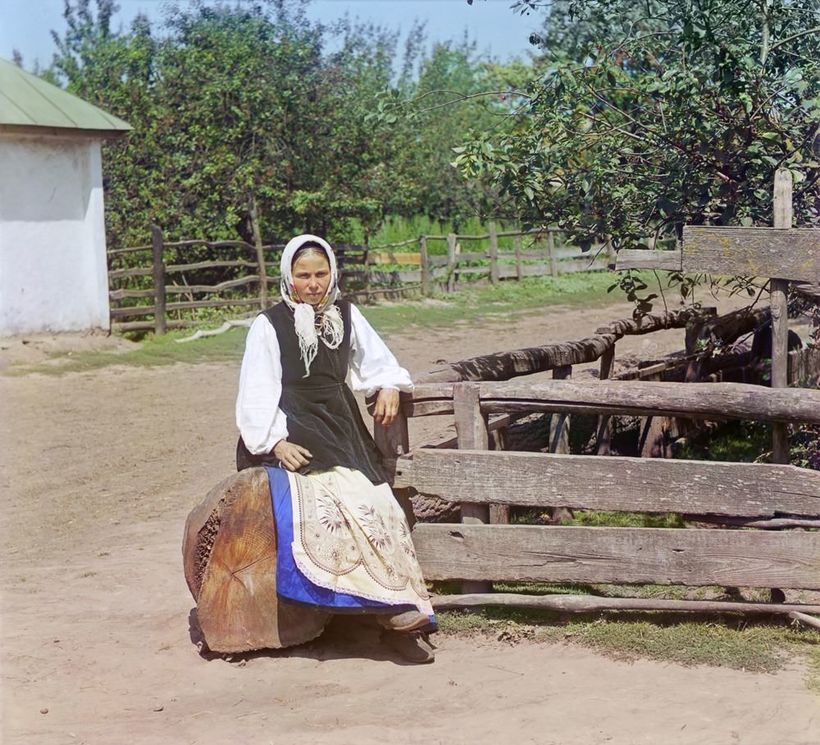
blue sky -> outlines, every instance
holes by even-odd
[[[529,48],[528,39],[530,32],[539,28],[539,19],[534,16],[521,16],[510,9],[512,0],[476,0],[471,7],[466,0],[313,0],[309,12],[312,17],[329,21],[346,14],[393,28],[407,29],[415,19],[426,21],[428,36],[433,40],[460,39],[466,29],[481,51],[487,51],[502,61],[518,56],[524,56]],[[63,0],[0,0],[0,56],[10,60],[14,47],[23,54],[25,67],[31,69],[36,58],[43,67],[49,65],[53,51],[50,29],[61,31],[65,28],[62,14]],[[151,20],[161,21],[163,7],[168,0],[118,0],[121,9],[115,20],[127,25],[139,11],[146,12]]]

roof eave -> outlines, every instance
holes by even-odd
[[[88,129],[72,127],[64,127],[18,124],[0,124],[0,135],[8,134],[55,137],[77,139],[119,139],[133,131],[130,127],[126,129]]]

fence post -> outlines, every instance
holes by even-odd
[[[550,275],[554,277],[558,275],[559,271],[558,268],[558,264],[555,252],[555,245],[554,234],[552,230],[548,228],[547,233],[547,243],[550,265]]]
[[[788,280],[771,278],[770,294],[772,335],[771,358],[771,388],[788,387]],[[773,200],[773,222],[775,228],[791,228],[793,217],[792,190],[792,177],[789,169],[779,168],[775,174]],[[775,423],[772,430],[773,438],[773,448],[772,459],[774,463],[788,464],[789,460],[789,437],[787,424]]]
[[[523,277],[523,270],[521,253],[522,247],[522,242],[521,235],[519,234],[514,236],[513,241],[514,241],[515,263],[516,275],[516,279],[520,281]]]
[[[570,454],[570,422],[569,415],[554,413],[550,419],[549,444],[549,452],[560,454]],[[564,506],[557,505],[551,511],[551,522],[557,524],[573,517],[572,511]],[[553,379],[557,380],[572,379],[572,365],[566,365],[553,368],[552,375]]]
[[[499,280],[498,251],[498,242],[497,229],[495,221],[491,221],[489,225],[489,236],[490,246],[489,250],[490,266],[490,278],[491,284],[497,284]]]
[[[453,389],[454,416],[457,435],[458,449],[489,450],[489,436],[486,416],[480,411],[479,387],[478,383],[455,383]],[[462,523],[487,524],[490,517],[489,505],[461,504]],[[491,590],[491,583],[487,581],[463,581],[462,586],[462,593],[487,592]],[[481,488],[477,483],[476,488]]]
[[[419,238],[422,294],[428,297],[431,293],[431,286],[430,267],[428,255],[427,236],[422,234]]]
[[[158,225],[151,224],[153,262],[152,267],[153,273],[154,297],[155,335],[162,335],[166,334],[166,302],[165,279],[165,266],[163,258],[164,246],[162,231]]]
[[[448,263],[447,286],[447,292],[453,292],[455,288],[455,276],[457,264],[456,250],[457,236],[454,232],[447,235]]]
[[[597,447],[596,454],[601,456],[610,455],[611,449],[611,441],[612,425],[610,416],[606,415],[601,415],[598,419],[596,442]],[[614,364],[615,344],[605,350],[600,359],[600,365],[599,380],[609,379]],[[602,330],[600,328],[596,334]]]
[[[256,251],[257,261],[257,267],[259,279],[259,300],[260,308],[264,310],[266,306],[268,290],[268,279],[260,228],[258,218],[258,212],[256,199],[254,194],[251,193],[249,203],[249,213]]]
[[[372,302],[372,297],[370,292],[371,276],[371,260],[369,248],[369,232],[365,227],[364,234],[364,289],[366,302],[368,303]]]

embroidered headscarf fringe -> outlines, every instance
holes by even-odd
[[[303,234],[290,240],[283,251],[280,264],[280,293],[283,300],[294,312],[294,326],[299,345],[301,359],[305,365],[305,377],[309,377],[310,367],[318,352],[318,343],[320,339],[328,348],[335,349],[342,343],[344,332],[343,322],[339,308],[333,303],[339,297],[337,268],[334,254],[330,246],[324,239],[308,234]],[[314,243],[321,247],[327,257],[331,273],[330,282],[325,296],[317,306],[300,301],[296,292],[292,274],[293,256],[305,243]]]

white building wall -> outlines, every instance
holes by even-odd
[[[45,331],[75,331],[109,327],[109,318],[100,141],[84,138],[40,137],[0,135],[0,334],[9,335]]]

